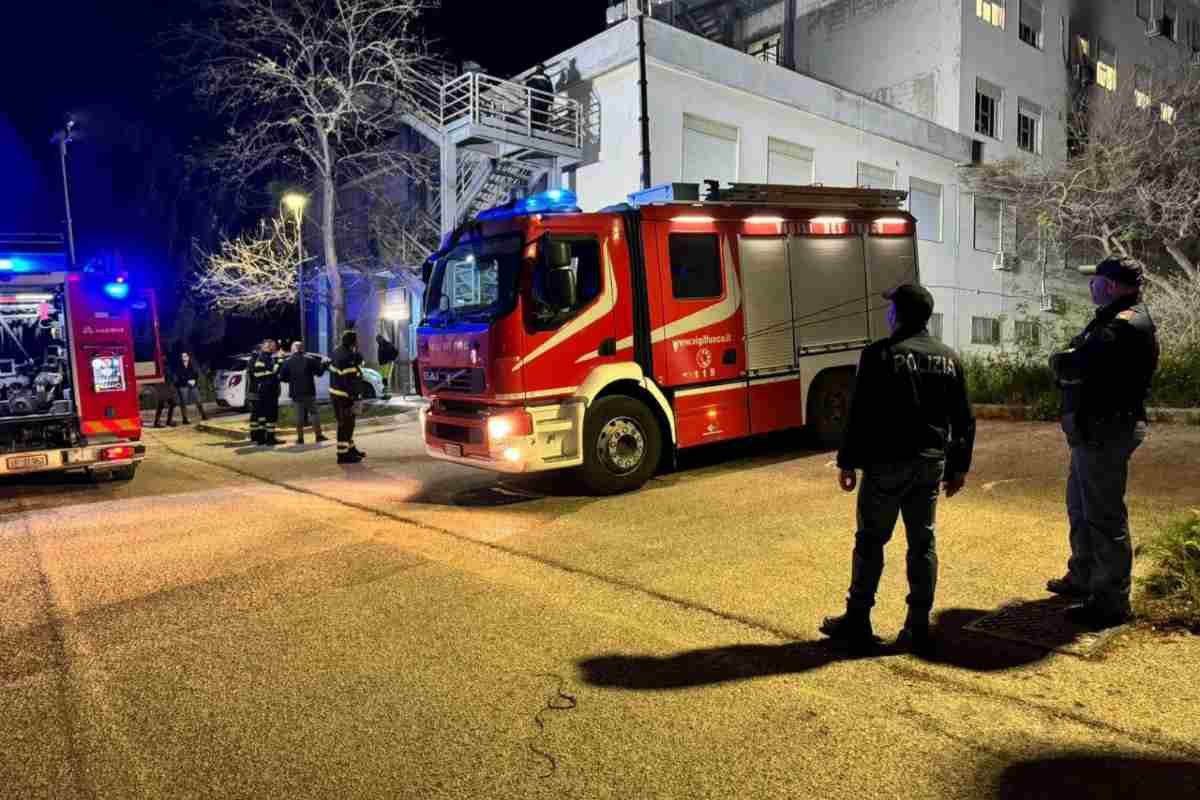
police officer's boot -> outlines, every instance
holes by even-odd
[[[930,655],[934,648],[934,642],[927,614],[915,614],[910,611],[905,623],[896,640],[897,646],[918,655]]]
[[[820,631],[834,641],[843,644],[853,653],[872,651],[880,642],[874,635],[868,611],[852,609],[848,609],[845,615],[825,618],[820,627]]]

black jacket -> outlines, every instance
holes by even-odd
[[[1138,294],[1115,301],[1098,310],[1083,332],[1072,340],[1070,349],[1051,356],[1050,364],[1063,391],[1063,414],[1073,414],[1081,420],[1101,420],[1123,415],[1146,421],[1146,402],[1159,357],[1155,324]]]
[[[279,371],[280,361],[274,354],[259,350],[251,360],[248,369],[256,392],[261,395],[269,395],[273,394],[277,396],[280,392]]]
[[[399,357],[399,350],[389,341],[385,339],[378,344],[378,360],[381,365],[394,362]]]
[[[184,366],[182,362],[178,362],[172,372],[172,383],[177,387],[181,388],[189,386],[194,381],[198,381],[198,374],[193,365]]]
[[[361,365],[363,361],[362,355],[341,345],[334,351],[329,369],[331,370],[330,390],[331,396],[352,400],[358,400],[361,395],[361,386],[362,378]]]
[[[325,372],[325,366],[319,358],[305,353],[293,353],[284,361],[280,371],[280,380],[289,384],[289,393],[292,398],[316,398],[316,386],[315,377]]]
[[[899,331],[889,338],[872,343],[862,353],[842,447],[837,456],[838,468],[855,469],[924,457],[946,459],[947,476],[968,472],[971,464],[975,434],[975,422],[968,397],[962,364],[956,353],[923,330]]]

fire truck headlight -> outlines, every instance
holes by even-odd
[[[511,420],[504,417],[494,417],[488,421],[488,430],[489,438],[495,440],[507,438],[512,433],[513,427]]]
[[[488,419],[487,427],[489,439],[493,441],[499,441],[511,437],[532,435],[533,431],[532,419],[528,412],[518,411],[494,415]]]

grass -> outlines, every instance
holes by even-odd
[[[1153,623],[1166,626],[1190,628],[1193,632],[1200,633],[1200,510],[1193,510],[1173,518],[1140,548],[1141,554],[1153,560],[1153,568],[1147,576],[1139,580],[1141,591],[1138,598],[1139,615]]]

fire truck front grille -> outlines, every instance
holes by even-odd
[[[484,391],[486,384],[483,368],[424,368],[423,377],[427,387],[431,391],[452,391],[468,393],[480,393]]]
[[[483,433],[482,429],[443,423],[433,423],[432,432],[435,437],[442,440],[466,444],[483,444]]]

